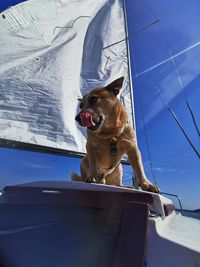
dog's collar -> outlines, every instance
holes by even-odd
[[[119,136],[117,136],[113,137],[110,141],[110,146],[111,154],[112,156],[116,156],[117,154],[117,143]]]
[[[117,148],[117,143],[119,138],[124,131],[124,130],[128,124],[128,121],[125,126],[123,128],[119,135],[117,135],[111,138],[110,143],[111,155],[113,156],[117,156],[117,151],[118,153]]]

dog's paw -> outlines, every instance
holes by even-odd
[[[71,175],[71,180],[74,181],[83,181],[82,177],[78,175],[74,172],[72,172]]]
[[[151,192],[156,193],[160,193],[160,191],[158,187],[148,182],[141,184],[140,185],[140,186],[142,190]]]
[[[87,180],[86,178],[85,182],[90,183],[96,183],[97,182],[95,178],[91,177],[87,177]]]
[[[105,178],[98,177],[96,181],[96,183],[101,184],[106,184],[106,182]]]

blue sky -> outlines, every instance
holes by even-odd
[[[162,98],[172,107],[196,147],[200,152],[200,141],[194,126],[185,100],[189,101],[195,115],[196,121],[200,128],[200,76],[200,38],[199,18],[200,5],[199,1],[193,1],[193,5],[189,5],[187,0],[177,0],[168,2],[157,0],[152,0],[149,6],[149,1],[133,0],[127,0],[127,11],[130,41],[131,63],[133,78],[133,83],[138,141],[139,146],[142,152],[145,170],[149,179],[154,183],[150,162],[152,165],[154,174],[162,191],[178,194],[182,198],[183,207],[191,209],[200,208],[200,162],[188,143],[171,115],[164,104]],[[71,171],[79,171],[80,160],[58,156],[0,148],[0,188],[6,185],[37,180],[69,180]],[[125,184],[131,184],[131,167],[124,167],[125,174],[124,179]],[[150,159],[147,148],[147,138],[149,143]],[[152,23],[159,19],[159,23]],[[1,2],[0,6],[6,4]]]
[[[199,14],[200,5],[199,1],[193,1],[192,6],[187,0],[163,1],[156,0],[148,1],[135,0],[133,1],[127,1],[127,16],[129,20],[129,35],[131,58],[131,63],[133,78],[133,88],[135,99],[135,108],[138,142],[143,155],[143,160],[146,171],[148,177],[153,181],[153,177],[150,165],[151,161],[154,175],[162,191],[178,194],[181,198],[185,208],[196,208],[200,206],[200,161],[188,143],[164,102],[166,102],[172,108],[199,153],[200,151],[200,139],[195,128],[189,111],[186,102],[189,102],[195,116],[196,122],[200,128],[200,79],[199,75],[200,71],[200,30],[199,26],[200,21]],[[150,159],[147,147],[147,140],[149,145]]]

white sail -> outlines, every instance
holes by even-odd
[[[72,0],[30,0],[8,9],[1,13],[0,20],[0,101],[0,138],[9,140],[18,141],[50,147],[65,149],[78,152],[85,152],[85,130],[77,125],[74,118],[78,110],[78,103],[77,99],[95,87],[104,86],[119,77],[125,76],[124,86],[120,97],[130,115],[130,122],[132,123],[132,105],[128,74],[128,67],[126,37],[123,4],[121,0]]]

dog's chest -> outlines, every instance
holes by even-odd
[[[119,163],[123,155],[123,152],[120,146],[121,145],[117,143],[115,144],[111,144],[110,142],[102,143],[104,142],[100,143],[96,146],[94,147],[95,151],[96,165],[98,169],[103,171],[115,168]]]

